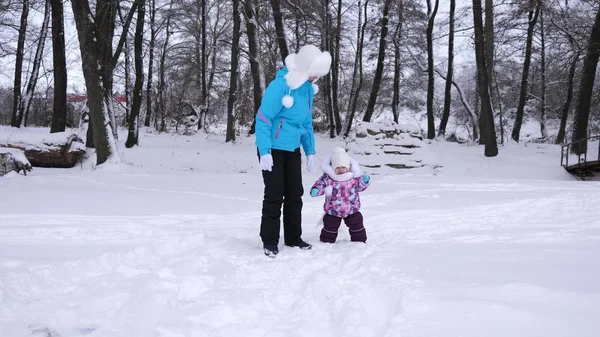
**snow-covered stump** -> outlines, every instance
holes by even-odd
[[[369,168],[374,172],[380,171],[386,167],[394,169],[404,169],[417,168],[425,166],[421,154],[423,144],[422,137],[418,128],[408,124],[398,124],[389,120],[378,123],[373,123],[361,122],[357,124],[353,131],[347,139],[347,147],[351,155],[354,156],[363,167]]]
[[[32,168],[31,164],[27,159],[24,152],[18,149],[9,148],[5,147],[0,147],[0,176],[3,176],[8,173],[13,171],[27,175],[27,172],[31,172]]]
[[[25,155],[31,166],[38,167],[70,168],[80,161],[86,152],[86,149],[82,139],[75,134],[69,134],[63,132],[52,134],[35,134],[31,133],[20,137],[17,133],[7,139],[0,139],[0,147],[11,148],[21,150]]]

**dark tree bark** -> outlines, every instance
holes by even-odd
[[[325,97],[325,106],[326,114],[329,120],[329,124],[330,138],[335,138],[336,134],[335,132],[336,128],[334,114],[332,86],[332,72],[329,72],[324,78],[325,83],[323,93]],[[323,16],[324,28],[325,32],[322,38],[324,49],[331,50],[332,43],[331,42],[331,23],[332,19],[329,10],[330,0],[323,0]]]
[[[386,0],[384,4],[382,21],[381,28],[381,33],[379,46],[378,59],[376,67],[372,90],[370,96],[363,121],[370,122],[373,114],[379,90],[381,80],[383,73],[384,62],[385,58],[386,42],[387,35],[388,31],[389,11],[390,6],[393,0]]]
[[[19,116],[22,116],[21,126],[27,127],[27,121],[31,104],[36,87],[39,75],[39,71],[42,61],[44,47],[45,45],[50,17],[50,5],[48,1],[45,2],[44,16],[35,55],[33,61],[31,74],[27,85],[26,90],[19,107]]]
[[[231,50],[231,65],[230,86],[229,90],[227,123],[226,138],[226,142],[235,141],[235,116],[234,116],[237,106],[237,90],[239,55],[240,25],[239,0],[233,0],[233,38]]]
[[[128,136],[125,145],[128,149],[139,144],[139,117],[142,99],[143,75],[143,56],[142,52],[145,14],[145,0],[137,0],[137,15],[135,36],[134,43],[134,55],[135,71],[136,77],[133,92],[133,99],[131,112],[129,116],[128,129]]]
[[[494,24],[494,7],[493,0],[485,0],[485,24],[484,28],[485,32],[485,36],[484,40],[485,44],[485,51],[487,71],[489,88],[490,92],[490,97],[492,100],[493,86],[494,81],[493,78],[495,61],[494,52],[495,48],[494,43],[495,39]]]
[[[156,14],[156,7],[155,0],[150,0],[149,16],[150,36],[148,55],[148,75],[146,91],[146,113],[144,125],[147,127],[150,127],[151,119],[153,111],[152,109],[154,100],[153,89],[154,53],[156,40],[155,18]]]
[[[435,0],[435,4],[433,10],[431,8],[431,0],[427,0],[428,12],[427,41],[428,78],[427,103],[427,138],[430,139],[436,138],[435,137],[434,111],[433,111],[435,78],[434,75],[434,66],[433,43],[433,31],[435,19],[439,5],[439,0]]]
[[[400,98],[399,98],[400,85],[401,71],[400,62],[401,60],[400,43],[402,35],[403,18],[404,8],[404,0],[403,0],[398,3],[398,23],[397,23],[393,38],[394,48],[394,68],[393,89],[392,106],[392,110],[394,122],[398,123],[399,119],[399,110],[398,112]]]
[[[271,6],[272,8],[275,25],[278,45],[282,59],[282,61],[285,61],[285,58],[289,55],[289,51],[285,34],[285,30],[283,20],[283,13],[282,15],[280,0],[270,0]]]
[[[18,36],[15,65],[15,74],[13,90],[13,106],[11,122],[11,127],[21,127],[23,117],[20,113],[20,106],[22,99],[21,93],[22,77],[22,72],[24,49],[28,22],[29,4],[29,0],[22,0],[22,9]]]
[[[540,9],[540,3],[536,0],[530,0],[531,9],[529,12],[529,17],[526,42],[524,62],[521,83],[519,101],[516,113],[516,116],[511,137],[517,142],[519,141],[520,133],[524,115],[524,109],[527,97],[529,70],[531,61],[533,37],[535,25],[536,24]]]
[[[53,112],[50,132],[52,133],[65,131],[66,127],[67,107],[66,103],[67,97],[67,75],[65,49],[64,28],[64,12],[62,0],[50,0],[52,8],[52,33],[53,65],[53,83],[54,87],[53,106]]]
[[[363,71],[362,67],[364,39],[367,21],[367,9],[369,0],[365,0],[364,8],[364,22],[361,23],[361,15],[363,11],[361,7],[361,1],[359,0],[358,5],[359,11],[359,15],[357,33],[357,49],[355,57],[353,74],[351,91],[349,100],[347,121],[345,127],[344,137],[348,136],[352,127],[353,122],[356,110],[357,102],[360,91],[362,87],[363,75]]]
[[[129,40],[130,39],[126,38],[124,44],[124,69],[125,83],[124,87],[125,93],[125,108],[126,116],[123,121],[123,125],[127,126],[129,122],[129,118],[131,111],[131,107],[132,101],[131,97],[132,91],[131,77],[132,79],[131,70],[131,49],[129,45]],[[126,21],[122,14],[121,8],[119,6],[118,10],[118,14],[123,25]]]
[[[248,39],[249,55],[251,72],[253,83],[253,110],[256,114],[261,104],[262,94],[264,89],[261,83],[261,65],[259,59],[259,49],[256,22],[256,16],[252,5],[251,0],[244,0],[244,10],[246,26],[246,32]],[[249,134],[255,134],[255,119],[253,122]]]
[[[165,78],[166,64],[166,60],[168,52],[171,34],[171,25],[172,15],[168,15],[165,25],[165,39],[163,42],[162,48],[160,56],[158,74],[159,79],[157,91],[158,108],[158,112],[160,116],[160,123],[159,132],[166,132],[166,118],[165,89],[166,83]],[[175,1],[171,0],[169,6],[169,11],[170,13],[174,2]]]
[[[473,0],[473,8],[475,39],[475,43],[477,70],[481,97],[481,112],[485,128],[485,144],[484,155],[487,157],[492,157],[497,156],[498,152],[493,115],[489,93],[489,88],[486,63],[483,24],[481,0]]]
[[[331,71],[332,84],[331,88],[332,94],[332,105],[335,124],[335,135],[340,135],[342,129],[338,97],[339,89],[338,90],[339,80],[340,58],[340,53],[341,45],[340,47],[342,18],[342,0],[338,0],[336,18],[336,22],[335,39],[332,48],[333,54],[332,52],[333,59]]]
[[[438,132],[438,136],[444,137],[445,135],[447,124],[449,119],[451,99],[451,88],[452,84],[453,72],[454,52],[453,54],[454,46],[455,8],[456,4],[455,0],[450,0],[449,25],[449,33],[448,62],[448,66],[445,85],[445,89],[444,104],[443,113]]]
[[[571,63],[568,77],[567,82],[567,93],[565,102],[563,106],[562,111],[561,121],[558,134],[557,133],[556,144],[563,144],[566,134],[566,126],[569,112],[573,96],[574,82],[575,75],[580,55],[580,52],[576,52]]]
[[[114,15],[116,3],[106,0],[97,2],[98,11],[94,17],[87,0],[72,1],[73,10],[79,41],[82,60],[82,65],[87,91],[88,105],[90,112],[90,124],[96,148],[97,165],[102,164],[108,160],[119,161],[111,118],[112,96],[111,90],[107,85],[112,85],[112,58],[107,62],[107,53],[112,57],[111,48],[107,47],[107,40],[112,41],[113,32],[108,27],[114,27]],[[106,66],[110,67],[111,71],[107,72]]]
[[[588,134],[587,131],[590,113],[590,108],[593,92],[596,71],[600,53],[600,8],[596,15],[594,24],[591,32],[587,49],[587,53],[584,59],[581,80],[579,88],[579,95],[574,119],[573,132],[571,140],[573,142],[587,138]],[[573,153],[578,154],[584,154],[587,150],[587,142],[583,141],[575,144],[571,148]]]
[[[202,60],[201,65],[201,107],[198,122],[198,128],[199,130],[205,127],[204,122],[206,116],[208,112],[208,107],[209,103],[208,98],[207,73],[207,64],[208,60],[207,49],[207,13],[206,0],[201,0],[201,14],[202,18],[201,33],[201,46],[202,44],[201,56]],[[213,57],[214,60],[214,54]]]
[[[546,79],[546,51],[545,38],[544,15],[544,10],[541,8],[540,19],[541,50],[541,96],[540,119],[540,127],[541,135],[543,139],[547,139],[546,116],[546,86],[547,88]]]

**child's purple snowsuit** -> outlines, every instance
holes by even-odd
[[[330,165],[322,165],[325,172],[315,183],[311,189],[315,187],[318,191],[317,196],[324,195],[326,186],[331,186],[332,190],[331,195],[326,196],[324,207],[325,214],[323,218],[323,222],[324,226],[321,232],[320,241],[334,243],[337,237],[339,227],[343,218],[349,229],[351,241],[355,241],[366,242],[367,237],[363,222],[363,217],[359,210],[361,205],[359,196],[359,192],[366,190],[370,182],[365,183],[361,176],[356,177],[361,173],[357,163],[353,161],[353,172],[347,173],[343,175],[335,175]]]

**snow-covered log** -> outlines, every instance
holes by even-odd
[[[22,172],[25,175],[33,169],[30,163],[27,159],[23,151],[17,149],[2,147],[0,147],[0,177],[10,172],[14,171],[18,173]]]
[[[41,139],[36,137],[23,139],[18,137],[5,139],[0,139],[0,147],[18,149],[24,152],[26,158],[32,166],[39,167],[45,167],[68,168],[72,167],[79,162],[85,153],[86,149],[82,140],[75,134],[68,134],[63,132],[44,136]]]

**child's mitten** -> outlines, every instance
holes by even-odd
[[[326,186],[324,190],[326,195],[329,196],[332,194],[333,188],[332,186]]]
[[[310,194],[312,197],[316,197],[318,193],[318,189],[317,188],[313,188],[310,190]]]
[[[368,184],[370,181],[370,177],[369,175],[365,173],[365,174],[362,175],[362,179],[365,184]]]

